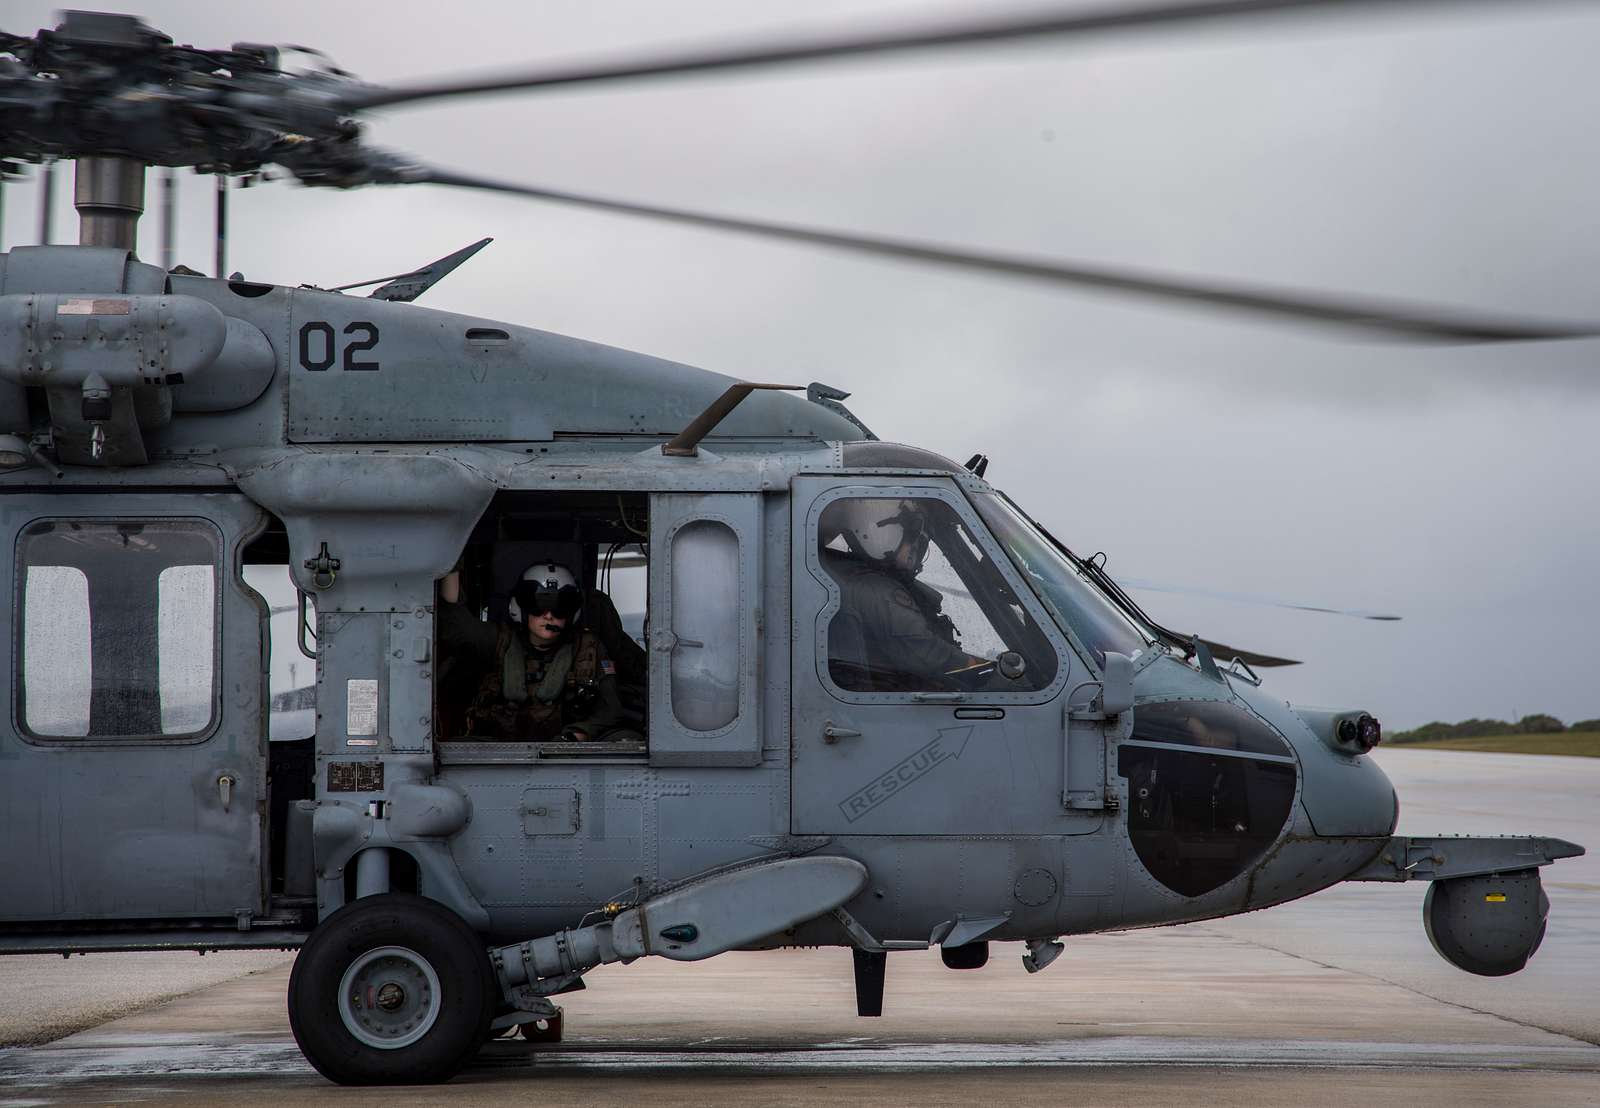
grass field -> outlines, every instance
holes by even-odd
[[[1600,732],[1585,731],[1547,734],[1522,735],[1518,734],[1445,739],[1428,742],[1395,744],[1396,749],[1426,749],[1600,757]]]

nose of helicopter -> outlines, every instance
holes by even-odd
[[[1264,906],[1311,893],[1347,878],[1375,855],[1397,821],[1396,794],[1386,775],[1367,755],[1336,746],[1339,722],[1351,713],[1328,713],[1325,740],[1312,713],[1301,713],[1282,700],[1273,701],[1252,689],[1234,701],[1148,698],[1134,707],[1132,735],[1118,747],[1116,772],[1127,781],[1127,829],[1132,846],[1146,871],[1168,890],[1193,899],[1217,893],[1248,872],[1245,890],[1250,906]]]
[[[1247,894],[1250,907],[1264,907],[1312,893],[1342,881],[1367,864],[1392,834],[1398,820],[1398,802],[1395,787],[1369,752],[1378,737],[1376,723],[1363,713],[1305,709],[1257,695],[1247,701],[1293,749],[1298,804],[1285,804],[1277,839],[1262,851]],[[1373,724],[1365,731],[1339,725],[1364,718]]]
[[[1301,804],[1316,836],[1327,838],[1368,838],[1391,836],[1398,821],[1398,796],[1391,781],[1370,754],[1382,737],[1377,722],[1365,713],[1293,708],[1292,713],[1302,723],[1298,729],[1288,729],[1302,770]]]

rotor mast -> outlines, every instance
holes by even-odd
[[[74,203],[80,218],[79,245],[110,247],[136,253],[138,222],[145,208],[145,163],[124,156],[79,156],[75,163]]]

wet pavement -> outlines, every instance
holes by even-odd
[[[890,961],[884,1018],[855,1017],[849,955],[834,949],[727,955],[696,966],[649,959],[593,972],[586,991],[565,997],[567,1041],[546,1048],[498,1040],[452,1085],[405,1091],[407,1102],[574,1103],[646,1096],[656,1105],[735,1103],[812,1104],[862,1098],[885,1103],[966,1104],[981,1098],[1015,1103],[1364,1105],[1402,1098],[1411,1104],[1600,1104],[1600,856],[1593,854],[1544,871],[1552,908],[1547,942],[1523,973],[1504,979],[1479,979],[1453,969],[1432,951],[1421,925],[1422,885],[1348,885],[1266,912],[1192,926],[1078,938],[1046,972],[1027,976],[1013,944],[996,944],[989,966],[977,971],[946,971],[934,953],[899,953]],[[336,1090],[313,1072],[294,1047],[282,1004],[289,963],[266,955],[251,973],[39,1047],[0,1050],[0,1108],[83,1102],[264,1102],[319,1095],[354,1103],[393,1103],[394,1090]],[[1393,750],[1379,756],[1402,792],[1404,833],[1538,833],[1600,847],[1600,761]],[[0,960],[0,1007],[13,1007],[21,981],[34,982],[28,1003],[50,1016],[49,973],[33,959]],[[139,972],[104,977],[104,996],[77,978],[71,1000],[114,1004]],[[141,972],[156,975],[163,959],[175,970],[194,955],[158,955]],[[54,967],[114,966],[127,956],[101,955]]]
[[[1454,834],[1532,834],[1562,838],[1586,846],[1590,853],[1544,868],[1541,878],[1551,903],[1546,940],[1524,971],[1502,978],[1481,978],[1456,970],[1434,952],[1421,923],[1426,884],[1343,884],[1293,904],[1195,927],[1375,978],[1443,1001],[1600,1043],[1600,759],[1380,749],[1379,760],[1396,784],[1401,798],[1400,833],[1413,835]]]

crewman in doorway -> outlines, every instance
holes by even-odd
[[[509,607],[510,623],[485,623],[475,619],[460,601],[459,575],[453,572],[441,582],[438,629],[442,655],[454,657],[454,665],[478,663],[483,676],[466,716],[467,738],[509,741],[586,741],[603,737],[623,720],[614,667],[598,637],[582,625],[583,592],[569,567],[546,561],[528,567],[515,589]]]

